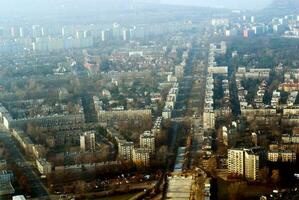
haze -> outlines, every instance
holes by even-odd
[[[272,0],[213,0],[205,1],[207,0],[115,0],[111,1],[103,0],[41,0],[17,0],[5,1],[1,0],[0,3],[0,11],[5,13],[22,12],[37,12],[43,10],[49,12],[50,8],[55,9],[63,7],[73,7],[74,5],[79,6],[81,11],[86,11],[90,9],[97,8],[115,8],[115,4],[116,5],[123,7],[128,4],[128,2],[134,3],[135,2],[147,2],[168,4],[183,5],[199,6],[210,7],[216,7],[238,9],[260,9],[268,5]]]
[[[175,4],[186,5],[192,5],[210,7],[221,7],[225,8],[242,9],[259,9],[263,8],[268,5],[271,1],[272,0],[208,0],[210,1],[204,0],[162,0],[163,3]]]

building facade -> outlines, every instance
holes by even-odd
[[[150,132],[152,131],[145,131],[144,133],[140,135],[140,146],[141,148],[145,148],[149,149],[152,154],[155,152],[155,137],[153,133]]]
[[[133,162],[138,165],[141,165],[148,166],[150,162],[150,150],[146,148],[136,148],[135,150],[134,148],[133,155]]]
[[[84,134],[80,135],[80,147],[81,151],[90,151],[94,152],[95,150],[95,131],[90,131],[86,132]]]
[[[266,153],[263,148],[257,147],[253,147],[255,148],[245,149],[229,149],[228,152],[228,172],[231,174],[240,176],[244,177],[248,180],[253,181],[255,181],[259,179],[259,169],[264,166],[266,159]]]
[[[119,140],[118,146],[118,150],[119,158],[125,160],[132,160],[133,158],[134,143],[133,142],[129,142],[125,140],[121,140],[120,142]]]

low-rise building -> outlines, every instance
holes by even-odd
[[[284,90],[282,91],[288,92],[299,91],[299,83],[283,83],[279,85],[279,90]]]
[[[277,150],[275,151],[269,151],[268,154],[268,160],[272,162],[296,162],[296,153],[291,151],[285,150]]]
[[[1,170],[0,173],[0,184],[2,184],[11,183],[13,179],[14,175],[13,177],[13,172],[9,170]]]
[[[227,76],[228,74],[228,67],[226,66],[217,66],[213,67],[209,67],[208,69],[208,72],[212,74],[221,74]]]
[[[249,69],[249,71],[247,71],[245,67],[240,67],[237,72],[236,75],[237,78],[255,79],[268,79],[270,76],[270,72],[272,70],[267,68],[263,69]]]
[[[291,144],[289,143],[299,144],[299,134],[292,134],[294,135],[287,134],[283,134],[282,137],[282,142],[285,144]]]
[[[0,170],[6,170],[7,168],[7,163],[5,159],[1,159],[0,162]]]
[[[28,155],[31,155],[33,151],[33,148],[34,144],[30,138],[21,130],[17,129],[13,129],[12,131],[12,135],[17,141],[23,149]]]

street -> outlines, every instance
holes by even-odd
[[[8,162],[16,162],[19,168],[20,167],[21,168],[29,183],[32,190],[32,197],[35,197],[41,199],[51,199],[48,197],[48,193],[46,188],[39,177],[34,170],[32,165],[26,160],[22,153],[17,146],[15,142],[12,138],[9,132],[2,127],[0,129],[0,139],[4,144],[6,149],[9,153],[11,160],[8,160]]]

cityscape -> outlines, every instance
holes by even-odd
[[[299,200],[299,4],[297,0],[233,1],[213,1],[209,2],[142,0],[44,0],[4,1],[0,3],[0,113],[0,200],[76,200],[257,200]]]

